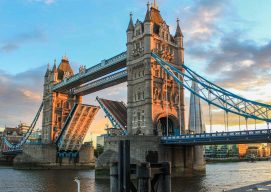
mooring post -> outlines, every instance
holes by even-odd
[[[77,184],[77,192],[80,192],[80,177],[75,177],[74,180]]]
[[[129,140],[125,140],[124,142],[124,146],[122,147],[124,147],[123,152],[124,152],[123,157],[123,163],[124,161],[123,165],[124,167],[123,169],[124,173],[123,174],[124,178],[123,187],[125,192],[130,192],[130,142]]]
[[[119,150],[118,165],[118,188],[119,192],[123,192],[124,189],[123,184],[124,177],[123,172],[123,163],[124,147],[124,142],[122,139],[119,143]]]
[[[138,192],[151,192],[151,184],[150,180],[151,176],[151,172],[150,163],[141,163],[141,165],[138,165],[137,168],[138,187]]]
[[[159,192],[171,192],[171,166],[170,162],[163,162],[162,165],[162,174],[161,178],[162,177],[160,181],[161,183],[161,189],[159,189]]]
[[[118,192],[118,162],[113,162],[110,168],[110,192]]]

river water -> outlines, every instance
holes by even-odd
[[[95,181],[94,176],[95,174],[93,170],[89,171],[77,171],[55,170],[15,170],[9,167],[0,167],[0,191],[7,192],[77,192],[76,183],[72,181],[75,176],[79,176],[81,179],[81,192],[109,192],[109,182],[103,180]],[[186,192],[195,192],[199,191],[203,192],[211,191],[209,192],[221,191],[249,185],[261,182],[271,180],[271,162],[265,161],[252,163],[245,162],[231,163],[223,163],[207,164],[206,169],[206,176],[190,177],[174,179],[173,178],[172,185],[173,192],[185,191]]]

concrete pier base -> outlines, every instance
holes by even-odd
[[[143,162],[147,162],[154,163],[167,161],[171,162],[171,176],[174,177],[196,175],[205,173],[205,161],[203,155],[203,148],[200,146],[190,146],[168,145],[160,145],[160,137],[156,136],[120,136],[122,137],[105,138],[105,146],[104,153],[97,159],[96,164],[96,179],[103,178],[109,178],[109,174],[110,164],[118,161],[118,142],[121,140],[130,140],[130,147],[131,163],[135,164],[139,164]]]
[[[13,161],[13,165],[15,169],[89,169],[94,168],[95,164],[94,150],[92,146],[85,146],[84,144],[79,152],[79,162],[77,163],[73,163],[75,162],[67,157],[66,157],[62,159],[61,163],[57,163],[57,156],[56,158],[57,153],[56,146],[52,144],[40,145],[27,145],[27,144],[23,146],[23,152],[15,157]]]

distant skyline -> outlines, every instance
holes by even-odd
[[[129,19],[129,13],[132,12],[134,23],[138,19],[142,21],[145,17],[147,0],[121,0],[115,1],[103,0],[0,0],[0,128],[6,126],[16,126],[21,121],[30,124],[42,100],[43,78],[48,62],[52,67],[54,59],[59,63],[63,55],[67,55],[76,74],[80,65],[92,66],[121,52],[126,50],[126,31]],[[271,39],[270,35],[271,27],[271,0],[230,0],[226,1],[218,0],[157,0],[162,16],[170,27],[171,32],[175,33],[176,19],[180,17],[182,30],[184,35],[185,63],[200,74],[225,88],[249,99],[271,104]],[[98,105],[94,100],[95,96],[126,101],[126,83],[122,84],[96,93],[84,98],[84,102],[91,104]],[[90,130],[94,135],[103,133],[103,129],[109,121],[104,118],[104,114],[101,109]],[[222,113],[217,111],[217,119],[221,121]],[[231,125],[237,125],[234,121]],[[208,118],[206,112],[204,117]]]

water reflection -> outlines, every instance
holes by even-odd
[[[10,168],[2,167],[0,169],[0,191],[7,192],[62,192],[74,192],[77,190],[77,186],[73,179],[78,175],[81,179],[81,192],[105,192],[109,191],[109,181],[105,180],[99,180],[95,181],[94,175],[94,171],[53,170],[46,170],[42,171],[34,170],[14,170]],[[271,180],[271,162],[261,162],[253,163],[241,162],[239,163],[226,163],[208,164],[206,174],[205,176],[200,176],[180,178],[172,179],[172,186],[173,192],[185,191],[190,192],[220,191],[252,184],[269,180]]]

